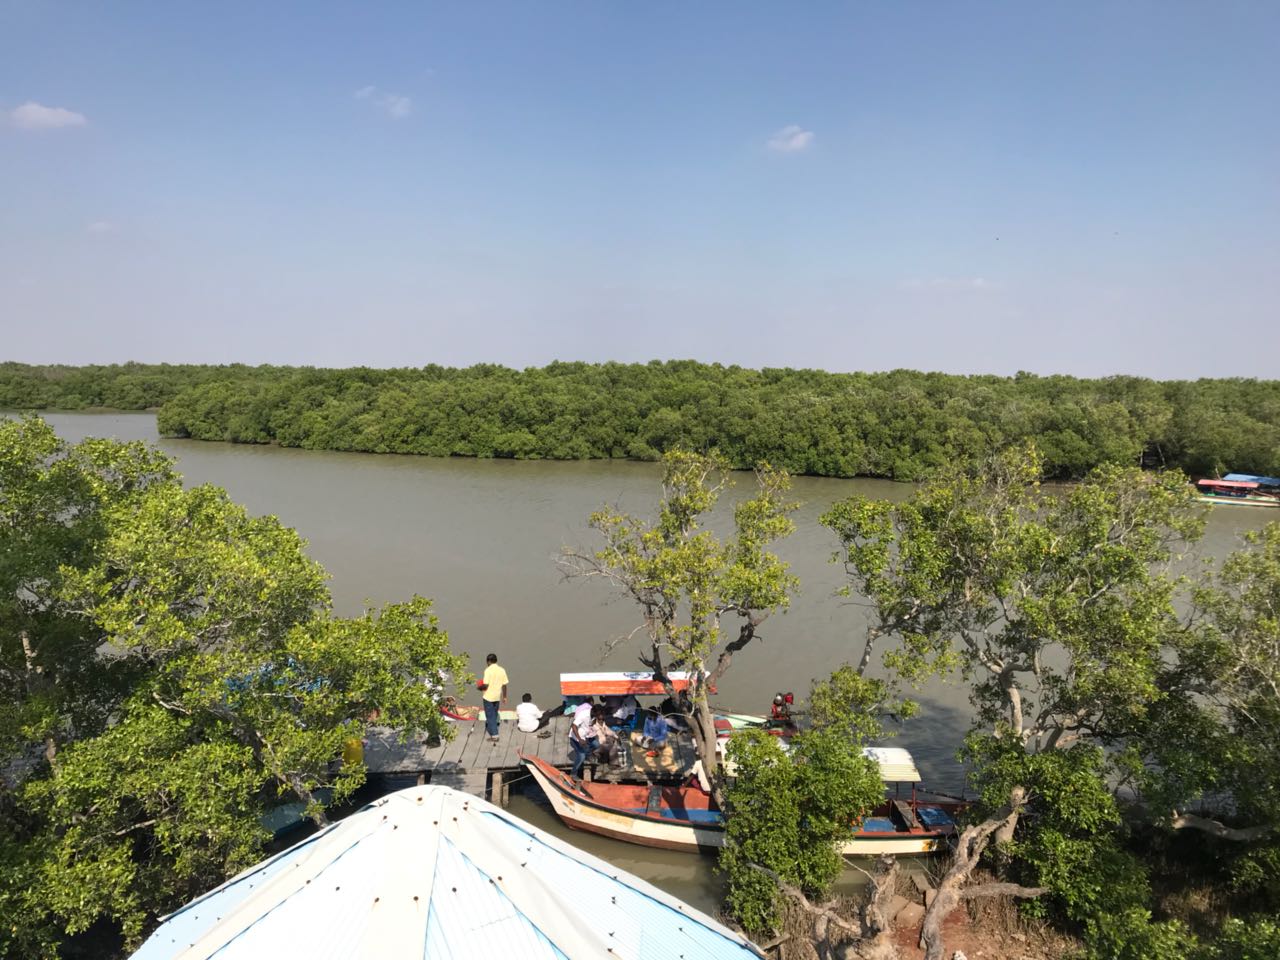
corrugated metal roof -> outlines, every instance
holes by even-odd
[[[878,763],[882,780],[889,783],[900,782],[920,782],[921,776],[910,753],[906,749],[887,747],[868,747],[863,749],[864,755],[874,760]]]
[[[169,917],[133,956],[134,960],[241,960],[271,956],[381,960],[507,956],[522,960],[576,960],[587,957],[626,960],[744,960],[759,955],[748,942],[686,904],[635,877],[534,828],[489,803],[445,787],[421,786],[391,794],[237,877]]]

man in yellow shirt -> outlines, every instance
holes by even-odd
[[[506,704],[509,680],[504,668],[498,664],[498,657],[494,652],[486,656],[486,666],[482,681],[482,697],[485,713],[486,731],[490,740],[496,742],[498,738],[499,720],[499,707]]]

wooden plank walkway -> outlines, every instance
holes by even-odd
[[[506,800],[502,786],[522,772],[519,753],[539,757],[564,770],[572,767],[572,752],[569,739],[570,717],[564,716],[553,719],[545,729],[551,731],[549,738],[519,731],[513,721],[501,721],[497,743],[487,740],[483,720],[453,723],[454,739],[431,744],[418,737],[410,737],[402,743],[398,731],[382,727],[371,728],[365,738],[364,759],[370,776],[393,779],[414,776],[421,782],[439,783],[500,802]],[[639,745],[638,735],[632,741],[630,766],[622,769],[588,763],[591,779],[672,781],[687,776],[696,756],[689,736],[672,735],[665,750],[651,759]]]

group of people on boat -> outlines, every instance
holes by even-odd
[[[649,758],[656,757],[666,746],[672,724],[655,708],[641,709],[634,695],[608,696],[598,705],[592,696],[585,697],[574,707],[569,738],[573,753],[572,777],[578,778],[587,760],[600,759],[615,767],[624,766],[628,760],[632,732],[638,728],[641,732],[641,747]]]

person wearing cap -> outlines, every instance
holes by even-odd
[[[509,681],[505,669],[498,665],[498,657],[494,652],[486,656],[486,666],[483,676],[481,688],[486,722],[486,732],[491,742],[498,741],[499,717],[500,705],[506,705]]]

